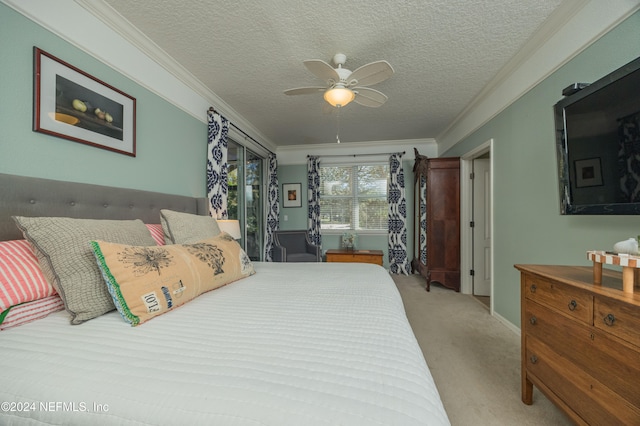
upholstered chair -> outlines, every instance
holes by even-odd
[[[279,230],[274,232],[273,262],[321,262],[321,248],[312,243],[306,230]]]

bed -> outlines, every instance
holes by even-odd
[[[280,263],[252,262],[253,274],[199,295],[185,304],[132,328],[116,309],[76,325],[71,325],[69,311],[58,310],[31,322],[0,331],[0,368],[3,378],[0,388],[0,424],[15,425],[178,425],[187,424],[228,425],[448,425],[449,421],[423,356],[407,320],[399,293],[387,272],[377,265],[328,263]],[[206,215],[206,200],[188,197],[0,174],[0,242],[23,238],[10,216],[54,216],[111,220],[140,219],[148,224],[158,224],[161,209],[171,209],[189,214]]]

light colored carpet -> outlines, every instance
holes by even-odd
[[[453,426],[512,425],[572,425],[571,421],[534,387],[534,405],[528,406],[521,402],[520,347],[520,337],[491,315],[485,306],[470,295],[466,295],[432,284],[430,292],[426,292],[424,278],[417,275],[408,276],[392,275],[403,299],[407,315],[438,388],[444,405]]]

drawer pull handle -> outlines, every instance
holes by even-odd
[[[614,315],[610,313],[603,318],[604,323],[608,326],[613,326],[615,321],[615,317]]]
[[[538,360],[537,356],[533,355],[530,357],[530,361],[532,364],[536,364]]]
[[[570,311],[574,311],[575,310],[577,306],[577,302],[575,300],[571,300],[568,305],[568,307]]]
[[[530,319],[530,323],[533,325],[536,325],[537,321],[537,318],[534,316],[533,315]]]
[[[537,288],[535,284],[532,284],[530,287],[530,289],[531,293],[535,293]]]

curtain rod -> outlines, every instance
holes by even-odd
[[[271,150],[266,147],[261,143],[249,135],[236,125],[232,122],[229,119],[229,124],[235,128],[238,131],[243,134],[246,138],[250,139],[271,154],[275,154]],[[212,107],[211,108],[210,106],[209,111],[222,115]]]
[[[401,152],[380,153],[370,154],[345,154],[323,155],[307,155],[307,158],[312,157],[347,157],[368,156],[380,156],[385,155],[400,154],[404,155],[407,151],[403,151]]]

